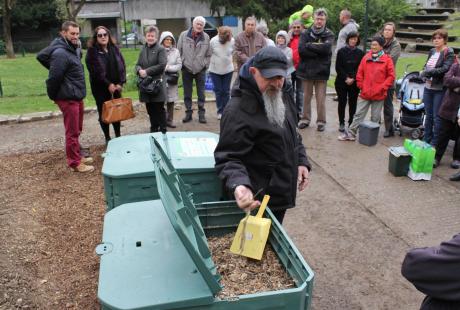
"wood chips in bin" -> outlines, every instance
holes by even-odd
[[[231,233],[220,237],[212,237],[208,238],[208,244],[211,251],[213,260],[221,277],[221,283],[224,289],[216,296],[222,299],[234,298],[240,295],[287,289],[296,287],[294,281],[289,275],[279,260],[271,245],[267,243],[262,259],[259,261],[231,253],[230,248],[235,234]]]

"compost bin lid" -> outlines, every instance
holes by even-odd
[[[154,162],[156,180],[160,197],[166,212],[172,225],[187,251],[213,294],[219,292],[222,288],[219,283],[220,279],[217,269],[212,259],[210,250],[196,210],[190,195],[187,191],[184,183],[180,177],[163,149],[155,137],[151,137],[152,159]]]
[[[104,162],[102,168],[102,174],[107,177],[118,178],[153,176],[154,170],[153,163],[151,159],[151,150],[150,141],[151,137],[155,137],[163,148],[176,169],[182,174],[189,173],[200,173],[208,171],[214,171],[215,162],[214,157],[214,150],[218,142],[219,137],[217,134],[209,132],[167,132],[166,134],[158,133],[141,134],[124,136],[113,139],[108,143],[107,149],[104,155]]]

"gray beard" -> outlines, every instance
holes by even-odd
[[[281,91],[277,91],[275,94],[271,94],[266,91],[262,94],[264,102],[265,109],[268,120],[271,124],[282,128],[284,123],[285,117],[285,106],[283,102],[282,97]]]

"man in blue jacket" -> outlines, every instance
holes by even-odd
[[[94,167],[90,165],[94,160],[90,157],[82,157],[80,153],[80,147],[79,138],[83,125],[83,119],[84,107],[83,100],[86,95],[86,91],[84,69],[81,60],[81,50],[79,46],[80,27],[75,22],[67,21],[62,24],[60,37],[53,40],[52,44],[37,54],[37,60],[50,71],[46,84],[48,97],[58,105],[63,115],[65,131],[65,137],[67,164],[73,171],[80,172],[90,172],[94,170]]]

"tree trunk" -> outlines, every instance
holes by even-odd
[[[78,5],[79,6],[75,7],[75,0],[66,0],[66,8],[68,15],[68,19],[76,22],[76,19],[78,14],[82,8],[86,1],[87,0],[80,0]]]
[[[4,0],[3,11],[3,30],[5,43],[6,51],[7,58],[15,58],[15,56],[11,31],[11,16],[12,4],[11,0]]]

